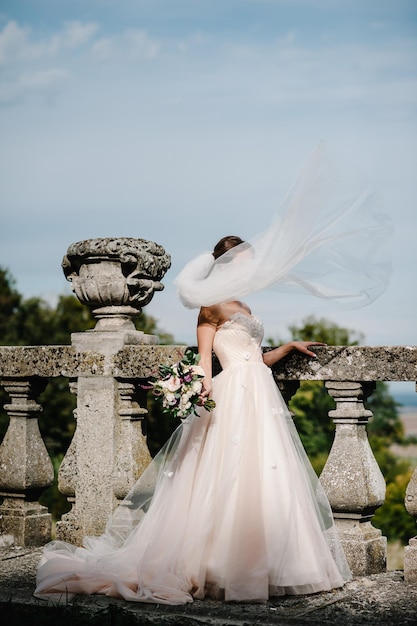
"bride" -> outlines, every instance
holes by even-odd
[[[285,289],[300,288],[325,298],[367,304],[382,292],[385,274],[380,263],[371,261],[360,246],[351,268],[360,284],[360,262],[366,263],[366,281],[355,291],[347,280],[337,287],[329,268],[347,271],[343,245],[363,236],[365,218],[363,204],[356,202],[355,209],[361,211],[362,229],[339,228],[352,204],[344,202],[332,221],[327,214],[311,228],[311,191],[317,188],[317,163],[313,162],[300,182],[307,201],[305,219],[301,221],[299,184],[287,202],[290,210],[261,237],[247,243],[238,237],[223,237],[211,252],[191,261],[175,280],[183,304],[199,309],[197,328],[198,350],[205,375],[203,397],[212,397],[216,404],[212,413],[201,407],[199,414],[186,417],[111,518],[102,537],[85,537],[82,548],[58,541],[46,545],[37,574],[36,597],[67,601],[74,594],[98,593],[138,602],[180,604],[207,597],[242,602],[263,602],[275,595],[314,593],[342,586],[351,576],[325,493],[311,466],[287,408],[272,376],[271,366],[294,350],[314,359],[316,342],[292,342],[263,353],[262,349],[263,325],[239,298],[246,293],[278,283]],[[212,350],[217,356],[223,370],[212,377]],[[367,234],[381,238],[380,231],[372,224]],[[304,268],[302,262],[307,256],[309,263]],[[319,263],[313,263],[317,250]]]
[[[200,309],[197,330],[198,348],[205,375],[203,396],[212,396],[217,405],[211,414],[202,408],[200,415],[185,420],[173,437],[180,440],[160,468],[157,486],[147,512],[122,545],[103,551],[103,544],[87,540],[83,549],[56,542],[45,550],[43,562],[38,570],[36,597],[80,593],[100,593],[128,600],[177,604],[207,597],[236,601],[265,601],[271,595],[312,593],[342,586],[350,574],[331,520],[330,508],[309,464],[287,409],[268,368],[294,349],[312,357],[316,356],[308,349],[317,342],[292,342],[262,354],[262,324],[241,301],[230,301]],[[237,237],[226,237],[214,248],[216,257],[243,241]],[[211,363],[213,348],[222,366],[222,372],[212,379]]]

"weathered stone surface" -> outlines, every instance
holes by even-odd
[[[374,574],[386,572],[387,556],[387,538],[383,537],[381,531],[373,526],[369,521],[363,521],[360,517],[342,518],[336,512],[335,517],[335,522],[338,529],[344,551],[351,570],[354,576],[368,576]]]
[[[55,377],[62,376],[72,378],[82,374],[103,375],[105,358],[103,354],[90,352],[86,353],[79,353],[70,345],[61,346],[0,346],[0,378],[9,377],[23,378],[36,375],[42,377]]]
[[[407,511],[412,515],[417,518],[417,467],[412,475],[406,491],[405,504]]]
[[[381,531],[372,527],[370,521],[376,509],[383,504],[385,496],[385,481],[368,441],[366,424],[372,413],[364,407],[364,400],[374,387],[374,383],[326,381],[325,386],[335,401],[337,407],[329,413],[336,425],[335,438],[320,479],[330,502],[351,571],[356,575],[366,575],[384,571],[386,567],[386,538],[381,536]]]
[[[4,408],[9,416],[9,427],[0,446],[0,494],[4,499],[0,507],[0,535],[13,536],[13,541],[18,545],[41,545],[50,539],[51,527],[51,516],[46,508],[40,505],[37,501],[43,490],[52,483],[54,475],[53,467],[39,430],[37,417],[42,407],[35,401],[45,387],[45,380],[36,376],[25,379],[6,378],[1,381],[11,400]]]
[[[228,603],[210,600],[200,600],[188,605],[173,606],[128,602],[100,595],[78,596],[68,605],[59,607],[49,602],[39,600],[33,597],[36,571],[42,551],[3,547],[0,551],[0,616],[4,624],[54,624],[58,623],[85,624],[109,623],[129,626],[133,624],[145,626],[246,626],[260,624],[267,626],[378,626],[415,626],[417,611],[417,585],[405,583],[402,571],[391,571],[381,574],[355,578],[340,589],[304,596],[289,596],[274,598],[263,604]]]
[[[274,368],[275,375],[278,380],[294,380],[292,379],[347,381],[412,381],[417,380],[417,346],[384,346],[380,347],[358,346],[328,346],[314,348],[318,359],[307,359],[299,354],[292,354],[278,363]]]
[[[127,346],[122,350],[115,354],[112,365],[112,372],[115,377],[122,378],[132,378],[136,377],[141,378],[145,378],[158,375],[158,367],[160,363],[172,364],[181,359],[187,347],[188,346]]]
[[[404,576],[406,581],[415,585],[417,585],[417,536],[409,540],[409,545],[405,547],[404,552]]]
[[[122,328],[134,330],[133,318],[139,314],[144,306],[151,301],[155,292],[163,290],[164,286],[160,281],[171,264],[171,259],[162,246],[154,242],[143,239],[107,237],[84,240],[70,245],[62,262],[64,274],[72,284],[72,288],[79,300],[91,309],[94,316],[98,319],[97,330],[121,330]]]
[[[36,375],[48,377],[64,376],[72,378],[82,374],[101,376],[107,366],[107,372],[121,378],[146,377],[155,372],[160,361],[171,362],[177,360],[186,349],[185,345],[171,346],[158,346],[146,345],[125,345],[109,359],[98,351],[85,351],[77,350],[72,346],[0,346],[0,377],[9,376],[22,377]],[[357,347],[359,346],[337,347],[316,347],[317,359],[308,359],[298,354],[291,354],[273,367],[276,380],[301,380],[366,381],[417,381],[417,346]]]
[[[51,534],[52,520],[47,508],[34,501],[26,501],[22,498],[20,493],[10,493],[5,497],[1,506],[0,523],[0,535],[7,538],[11,545],[20,546],[41,546],[51,540]]]

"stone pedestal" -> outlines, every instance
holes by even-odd
[[[355,576],[365,576],[384,572],[386,568],[387,539],[382,534],[380,530],[372,526],[369,520],[368,521],[359,515],[356,516],[352,515],[348,520],[346,515],[340,516],[337,512],[334,516],[343,548],[351,570]]]
[[[64,272],[81,302],[89,307],[98,321],[94,330],[72,334],[72,345],[77,353],[93,353],[102,357],[103,369],[97,376],[93,366],[90,375],[80,375],[73,389],[77,395],[76,419],[77,426],[73,441],[60,469],[59,483],[73,506],[57,525],[57,537],[80,545],[84,536],[101,534],[116,505],[127,493],[151,460],[150,454],[142,430],[142,421],[146,415],[146,393],[141,393],[139,380],[120,378],[113,365],[115,356],[128,345],[157,344],[157,337],[136,330],[133,320],[141,311],[141,307],[149,303],[155,292],[164,289],[160,280],[170,265],[170,258],[158,244],[140,239],[122,238],[105,238],[82,241],[71,245],[63,261]]]
[[[41,505],[36,501],[26,500],[25,497],[18,493],[12,493],[6,495],[1,506],[0,513],[0,536],[9,537],[9,545],[24,546],[42,546],[51,540],[51,516],[46,507]]]

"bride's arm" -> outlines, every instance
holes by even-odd
[[[216,332],[217,324],[216,320],[211,313],[204,308],[202,308],[199,315],[197,329],[197,333],[198,351],[201,357],[199,364],[204,370],[205,376],[203,383],[204,390],[202,394],[203,397],[207,397],[211,394],[212,388],[212,354],[214,337]]]
[[[308,349],[312,346],[321,346],[326,344],[319,342],[292,341],[279,347],[273,349],[264,353],[263,356],[264,363],[270,367],[293,351],[296,350],[310,357],[317,358],[317,355],[312,351]]]

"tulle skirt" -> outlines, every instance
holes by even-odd
[[[262,602],[275,595],[312,593],[342,586],[351,576],[333,521],[329,503],[305,453],[288,411],[269,369],[262,363],[250,363],[223,370],[214,380],[215,409],[211,414],[205,411],[184,421],[153,461],[112,517],[102,537],[86,537],[82,548],[58,541],[46,545],[37,575],[36,597],[65,601],[74,594],[99,593],[132,601],[180,604],[207,597],[242,602]]]

